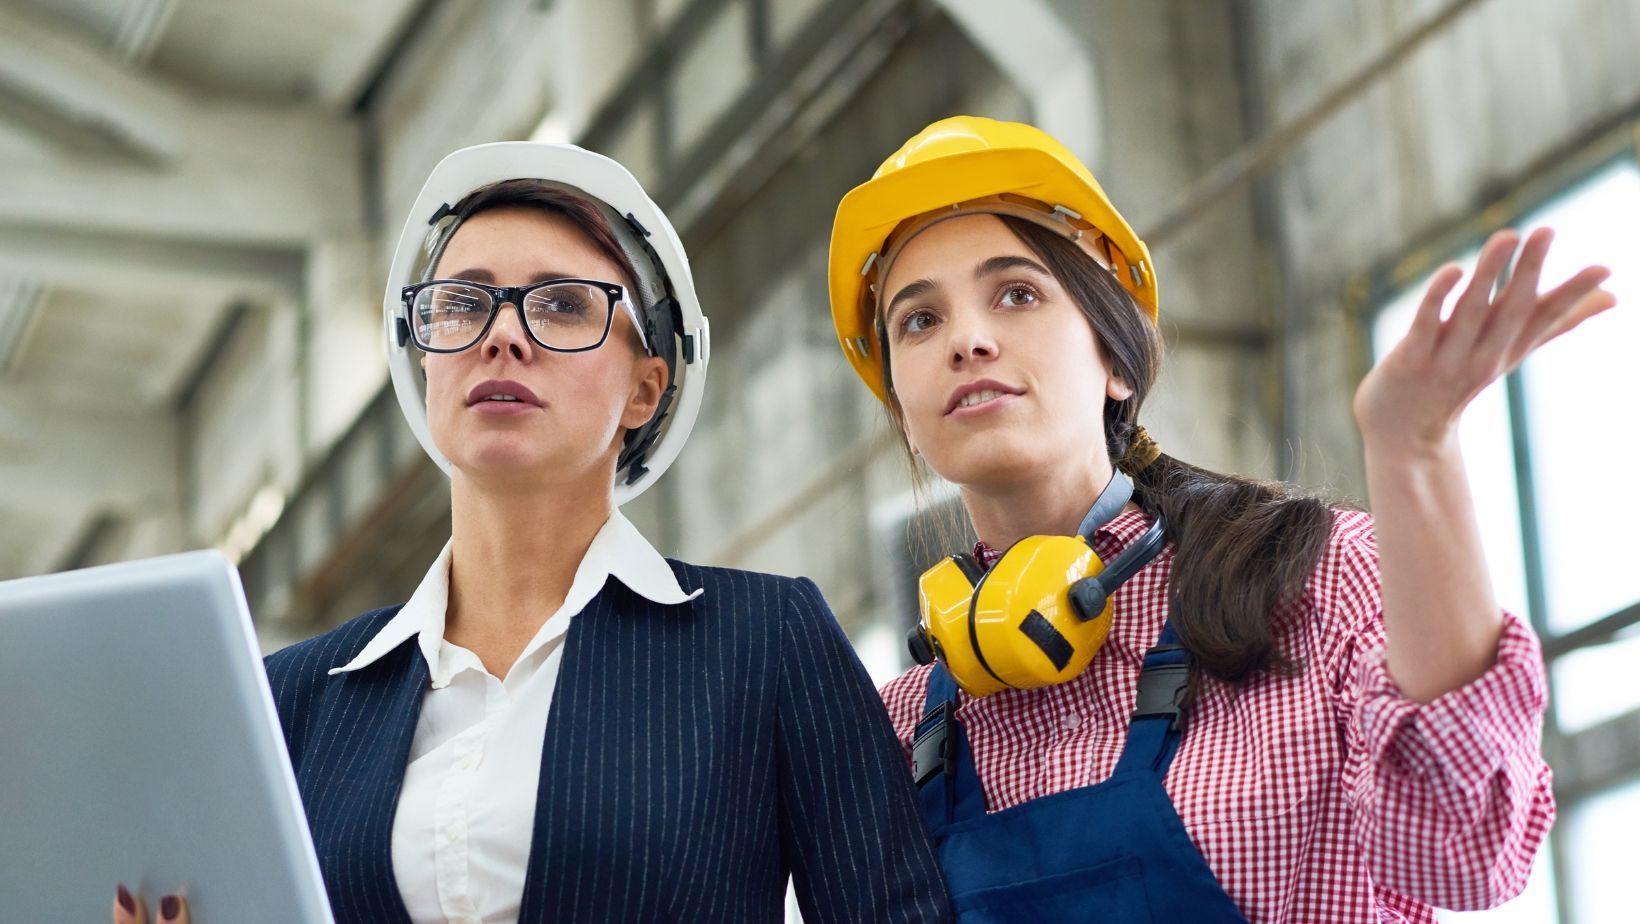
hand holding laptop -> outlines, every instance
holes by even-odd
[[[149,915],[146,903],[140,894],[133,894],[123,884],[119,884],[116,891],[112,916],[113,924],[148,924],[152,920],[162,924],[189,924],[190,918],[186,899],[178,894],[165,895],[156,905],[153,917]]]
[[[238,575],[222,556],[207,551],[0,582],[0,742],[29,742],[27,747],[0,746],[0,814],[6,833],[0,836],[0,920],[33,924],[83,924],[111,911],[115,924],[187,924],[195,907],[208,924],[328,924],[333,921]]]

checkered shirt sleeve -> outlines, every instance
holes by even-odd
[[[1377,884],[1442,908],[1476,909],[1494,906],[1519,893],[1555,816],[1550,770],[1541,758],[1541,731],[1548,686],[1537,638],[1522,620],[1507,611],[1494,665],[1477,679],[1426,704],[1404,697],[1387,670],[1375,542],[1366,517],[1358,517],[1317,576],[1318,609],[1333,615],[1327,671],[1342,682],[1337,710],[1349,745],[1342,780],[1352,812],[1352,830]]]

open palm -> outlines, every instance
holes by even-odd
[[[1448,297],[1463,277],[1461,268],[1449,264],[1434,275],[1405,338],[1368,373],[1355,393],[1353,411],[1365,441],[1407,450],[1438,449],[1454,438],[1461,412],[1486,387],[1519,365],[1534,350],[1617,303],[1613,294],[1598,287],[1610,274],[1606,267],[1587,266],[1564,283],[1541,295],[1537,291],[1543,264],[1554,234],[1540,227],[1521,246],[1519,234],[1508,229],[1492,235],[1481,250],[1473,277],[1446,318],[1441,317]],[[1494,296],[1497,281],[1519,245],[1521,255],[1507,284]]]

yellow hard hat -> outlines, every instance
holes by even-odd
[[[1090,171],[1064,146],[1035,126],[959,115],[935,122],[914,136],[880,166],[871,179],[850,191],[838,206],[830,245],[829,284],[832,315],[840,344],[857,373],[880,399],[887,401],[875,326],[877,293],[893,234],[907,221],[937,210],[1020,215],[1075,239],[1090,230],[1103,241],[1099,255],[1154,323],[1158,305],[1157,280],[1147,248],[1110,202]]]

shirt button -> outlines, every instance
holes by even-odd
[[[1062,719],[1062,726],[1067,729],[1076,729],[1081,723],[1081,719],[1079,715],[1075,713],[1066,714]]]
[[[460,827],[455,824],[450,824],[445,828],[444,833],[446,843],[454,843],[460,838]]]
[[[479,764],[479,756],[475,753],[470,753],[463,758],[460,763],[460,769],[467,770],[472,770]]]

